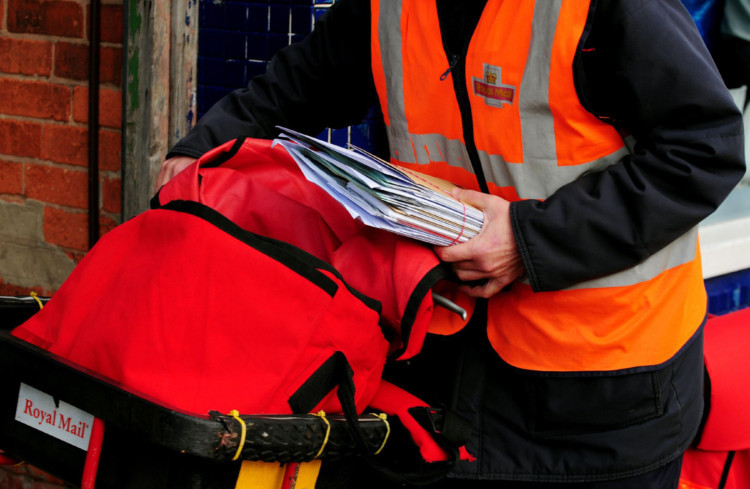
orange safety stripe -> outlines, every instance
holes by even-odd
[[[519,368],[543,371],[608,371],[640,366],[660,365],[670,359],[694,334],[704,319],[707,299],[701,276],[701,261],[695,260],[665,272],[651,280],[629,286],[603,289],[576,289],[553,292],[533,292],[530,286],[516,283],[511,291],[497,294],[491,302],[491,308],[498,314],[490,314],[488,322],[488,336],[492,345],[505,361]]]

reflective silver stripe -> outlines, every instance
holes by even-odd
[[[463,167],[473,174],[471,163],[465,145],[459,140],[451,140],[439,134],[423,134],[421,135],[411,135],[412,148],[416,155],[416,162],[422,164],[427,164],[433,161],[449,162],[453,166]]]
[[[532,22],[532,36],[524,72],[518,96],[518,102],[521,124],[524,165],[544,165],[539,171],[549,170],[548,161],[556,156],[556,144],[553,118],[548,97],[551,68],[552,49],[562,0],[540,0],[535,2],[534,15]]]
[[[585,289],[628,286],[637,284],[654,278],[665,271],[692,261],[696,257],[698,232],[699,228],[695,227],[679,238],[637,266],[618,273],[584,282],[579,283],[565,290]],[[529,285],[529,280],[525,277],[521,281]]]
[[[501,187],[513,186],[521,199],[545,199],[562,186],[576,179],[584,174],[601,170],[616,163],[628,154],[629,150],[625,147],[607,156],[582,164],[570,166],[557,166],[557,159],[534,159],[531,165],[529,160],[522,164],[504,161],[500,155],[490,155],[485,152],[479,152],[481,163],[486,179]]]
[[[392,27],[401,25],[402,0],[381,0],[378,21],[378,33],[381,55],[385,77],[389,123],[387,131],[392,157],[402,162],[411,163],[416,162],[407,123],[405,112],[404,89],[404,69],[401,49],[402,45],[401,29]]]

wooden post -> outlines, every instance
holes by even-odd
[[[172,24],[170,70],[170,121],[169,148],[186,134],[195,123],[197,116],[197,102],[196,98],[197,82],[198,15],[198,0],[172,0]]]
[[[198,0],[175,0],[171,2],[127,0],[125,4],[127,19],[127,51],[124,111],[125,115],[123,159],[123,221],[148,209],[150,200],[154,193],[158,171],[169,147],[194,124],[195,104],[195,69],[197,53]]]

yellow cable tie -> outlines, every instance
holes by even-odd
[[[374,416],[380,419],[385,423],[386,427],[386,433],[384,437],[383,441],[381,445],[375,453],[374,451],[374,455],[378,455],[385,447],[389,437],[391,431],[389,422],[388,422],[386,413],[370,413]]]
[[[327,426],[327,430],[322,444],[317,454],[312,458],[317,458],[322,455],[328,442],[331,431],[331,425],[329,421],[326,417],[326,412],[322,410],[317,413],[313,414],[323,419]]]
[[[39,298],[37,293],[35,291],[31,291],[30,294],[36,301],[41,309],[43,309],[44,306],[42,302]]]
[[[246,423],[239,416],[239,412],[236,410],[232,410],[229,414],[240,423],[241,427],[241,436],[239,445],[236,453],[232,460],[234,461],[238,460],[244,447],[245,442],[246,438]]]

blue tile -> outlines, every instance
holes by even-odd
[[[200,55],[208,57],[224,57],[224,32],[214,29],[204,28],[200,30],[199,39],[199,51]]]
[[[371,124],[366,122],[353,127],[352,125],[350,139],[350,143],[358,147],[366,150],[370,150],[371,132]]]
[[[248,35],[242,32],[233,32],[225,32],[225,36],[224,40],[225,58],[237,60],[245,60],[247,56]]]
[[[269,31],[273,33],[288,33],[289,29],[290,15],[291,11],[289,5],[271,5],[270,10],[270,16]]]
[[[713,314],[723,314],[749,306],[750,306],[750,270],[743,270],[722,276],[710,278],[705,281],[705,284],[709,299],[709,312]]]
[[[263,33],[268,32],[269,26],[269,7],[265,4],[260,5],[258,4],[250,4],[248,7],[248,31],[253,32],[259,32]]]
[[[247,59],[254,60],[269,60],[269,53],[268,34],[260,34],[250,33],[247,37],[248,40],[247,45]]]
[[[229,30],[246,31],[248,27],[248,6],[244,3],[228,3],[225,7],[224,27]]]
[[[292,17],[291,26],[291,31],[292,33],[304,35],[310,33],[312,29],[313,19],[313,12],[311,7],[293,6],[291,12]]]
[[[242,60],[235,61],[233,60],[227,60],[224,65],[224,81],[222,85],[227,87],[238,88],[244,87],[246,84],[246,62]]]
[[[199,8],[199,16],[200,28],[219,28],[223,27],[224,19],[224,5],[215,3],[211,0],[201,0]]]
[[[341,129],[333,129],[331,136],[331,143],[335,144],[339,146],[346,147],[348,142],[349,137],[348,132],[348,128],[343,128]]]
[[[199,79],[199,83],[206,85],[217,85],[219,86],[223,85],[224,75],[224,65],[225,61],[221,58],[213,58],[199,57],[198,63]]]
[[[326,129],[316,136],[314,136],[318,139],[328,142],[330,142],[331,133],[331,129]]]

